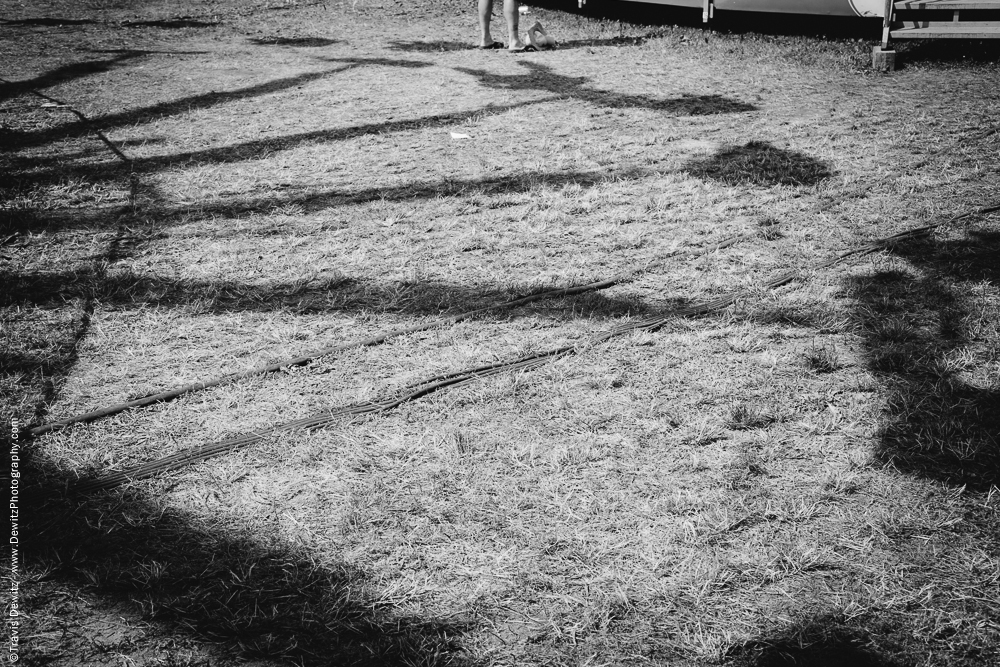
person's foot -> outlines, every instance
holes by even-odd
[[[508,48],[511,51],[524,51],[527,45],[521,40],[519,36],[517,36],[513,39],[512,39]]]

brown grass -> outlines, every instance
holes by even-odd
[[[861,244],[992,202],[998,190],[995,96],[1000,73],[986,46],[968,44],[969,62],[912,47],[906,69],[884,77],[867,69],[871,42],[643,25],[533,8],[561,48],[522,56],[474,50],[475,12],[462,3],[89,3],[51,1],[8,11],[0,45],[8,84],[0,84],[2,311],[4,412],[37,423],[529,293],[650,266],[638,279],[597,293],[552,300],[400,338],[46,436],[32,443],[26,496],[28,570],[22,585],[31,658],[49,664],[479,664],[990,665],[1000,660],[1000,477],[999,241],[996,215],[974,218],[768,292],[764,281]],[[66,493],[70,480],[386,394],[423,378],[590,339],[596,332],[738,290],[749,295],[727,311],[607,341],[528,373],[512,373],[319,431],[282,434],[243,451],[94,497]],[[699,257],[690,252],[739,234],[741,242]],[[73,106],[93,125],[31,93],[33,89]],[[93,133],[99,128],[132,162],[119,160]]]

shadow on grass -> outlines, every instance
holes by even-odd
[[[144,216],[155,218],[160,225],[170,224],[173,219],[235,218],[256,213],[273,214],[288,211],[298,214],[322,211],[342,206],[381,202],[411,201],[462,196],[493,196],[526,193],[541,188],[555,188],[567,185],[578,185],[586,188],[624,179],[639,179],[663,173],[656,170],[632,168],[616,170],[551,172],[531,171],[512,175],[409,183],[392,187],[316,191],[282,188],[259,195],[233,197],[204,204],[179,205],[163,201],[154,195],[140,194],[139,206]],[[54,231],[67,228],[107,226],[130,215],[130,206],[118,206],[90,212],[73,209],[42,211],[31,209],[11,212],[0,224],[0,234],[21,233],[43,229]],[[112,164],[101,167],[105,180],[115,173],[125,179],[127,166]]]
[[[254,44],[268,46],[319,47],[329,46],[343,42],[341,40],[316,37],[288,37],[272,36],[270,37],[250,38],[249,41]]]
[[[126,111],[92,118],[88,122],[74,121],[49,129],[30,132],[11,132],[7,141],[8,149],[37,146],[89,132],[95,127],[104,131],[123,126],[132,126],[158,120],[164,117],[186,114],[194,110],[214,108],[232,102],[261,96],[293,88],[362,66],[426,67],[431,64],[419,61],[378,58],[361,58],[357,59],[336,59],[345,66],[316,72],[307,72],[229,91],[202,93]],[[49,80],[55,78],[55,82],[63,81],[59,77],[75,77],[105,69],[111,64],[142,52],[129,52],[111,60],[85,64],[88,71],[79,73],[76,69],[83,65],[75,65],[31,81],[9,85],[10,94],[0,87],[0,96],[22,93],[32,88],[53,85]]]
[[[68,177],[109,177],[116,173],[155,171],[176,163],[221,163],[263,158],[278,150],[286,150],[305,144],[345,140],[361,136],[452,125],[563,97],[569,97],[611,108],[638,106],[678,115],[704,115],[753,111],[755,106],[716,95],[686,95],[679,98],[657,100],[646,96],[626,95],[584,87],[585,78],[569,77],[552,72],[547,66],[530,62],[521,63],[531,71],[522,75],[496,75],[482,70],[458,69],[479,78],[487,86],[504,89],[532,89],[554,93],[554,97],[415,118],[366,124],[345,128],[319,130],[244,142],[227,146],[133,160],[127,165],[67,165],[61,156],[10,157],[8,167],[9,172],[30,171],[21,178],[26,185],[60,182]],[[52,128],[34,131],[9,131],[5,133],[5,147],[9,150],[25,149],[89,133],[96,127],[104,130],[125,125],[143,124],[159,118],[217,106],[294,87],[356,67],[371,66],[418,68],[430,65],[421,61],[375,58],[328,59],[345,65],[333,70],[305,73],[231,91],[206,93],[94,118],[87,122],[73,120]],[[42,79],[55,81],[64,76],[76,76],[85,73],[67,70],[11,86],[7,92],[14,94],[39,85]],[[120,60],[143,54],[139,52],[127,52],[114,59],[88,65],[84,70],[96,71]]]
[[[407,52],[436,52],[459,51],[470,50],[477,51],[481,50],[486,51],[486,49],[480,49],[476,44],[469,42],[442,40],[434,40],[420,41],[416,40],[406,41],[401,41],[397,40],[388,42],[389,49]]]
[[[890,394],[876,454],[880,460],[908,473],[982,491],[1000,483],[1000,394],[995,375],[971,382],[963,378],[966,371],[980,369],[990,362],[988,349],[1000,338],[1000,233],[993,231],[969,231],[964,239],[954,241],[912,240],[893,248],[894,254],[907,260],[917,271],[886,270],[851,282],[850,292],[857,301],[856,319],[864,334],[870,368],[889,386]]]
[[[152,27],[168,29],[199,28],[215,27],[220,24],[217,22],[208,22],[182,18],[166,20],[123,21],[120,25],[123,27]]]
[[[189,281],[130,274],[99,276],[78,272],[52,272],[26,275],[0,273],[0,281],[9,286],[0,299],[0,307],[51,308],[80,298],[98,303],[105,309],[153,307],[193,309],[202,313],[290,311],[298,314],[330,312],[386,312],[425,316],[467,312],[550,289],[539,287],[522,290],[497,288],[470,287],[441,281],[379,281],[346,279],[338,274],[330,277],[287,283],[248,284],[235,281]],[[634,299],[610,297],[595,291],[578,296],[547,300],[541,308],[583,318],[611,318],[648,314],[649,308]],[[11,365],[5,366],[0,355],[0,374],[16,374],[23,371],[22,365],[33,364],[40,369],[48,369],[52,359],[8,358]],[[502,310],[494,310],[480,316],[494,320]]]
[[[729,652],[723,662],[727,666],[736,667],[902,667],[910,662],[900,662],[893,654],[896,643],[892,636],[894,632],[891,627],[878,627],[869,621],[863,624],[859,622],[849,623],[838,618],[820,617],[807,619],[781,631],[755,639]]]
[[[366,572],[343,561],[320,564],[307,552],[279,544],[277,535],[237,534],[220,527],[217,521],[197,520],[133,490],[87,497],[66,496],[64,475],[29,460],[22,479],[31,481],[22,494],[28,516],[23,540],[31,545],[30,567],[36,580],[22,592],[32,611],[28,632],[43,633],[31,649],[37,653],[66,654],[94,651],[97,641],[84,635],[52,631],[51,619],[64,624],[68,605],[61,601],[68,590],[72,599],[96,598],[99,605],[128,610],[133,620],[115,618],[125,628],[139,619],[147,628],[137,637],[96,649],[138,657],[177,644],[177,639],[222,647],[226,656],[238,660],[267,659],[308,666],[345,665],[464,665],[457,639],[474,625],[470,621],[439,620],[396,614],[394,600],[377,589]]]
[[[55,27],[65,25],[83,25],[97,23],[93,20],[89,19],[70,19],[50,17],[35,18],[12,20],[0,20],[0,25],[23,26],[51,26]]]
[[[694,160],[688,163],[685,169],[695,176],[714,180],[731,185],[813,185],[833,175],[828,165],[801,152],[784,150],[759,141],[752,141],[742,146],[726,147],[709,158]]]
[[[488,116],[501,114],[511,110],[550,101],[555,97],[501,105],[490,104],[472,110],[452,112],[401,120],[362,124],[343,128],[325,129],[254,140],[213,148],[133,159],[128,167],[119,163],[79,167],[68,165],[57,157],[44,157],[12,158],[8,160],[9,170],[31,172],[17,177],[25,184],[59,183],[68,177],[86,178],[111,177],[116,173],[122,178],[131,169],[137,172],[154,172],[175,164],[220,164],[267,158],[276,151],[290,150],[302,145],[349,140],[357,137],[451,126]]]
[[[523,74],[498,74],[489,71],[460,67],[454,69],[475,77],[485,86],[502,90],[539,90],[609,108],[639,107],[680,116],[741,113],[757,110],[751,104],[717,95],[685,95],[679,98],[658,99],[644,95],[634,95],[613,91],[606,91],[583,86],[588,77],[568,76],[556,73],[548,66],[534,61],[519,61],[520,65],[529,71]]]
[[[106,71],[123,62],[141,56],[145,52],[128,50],[117,52],[116,56],[108,59],[87,61],[61,66],[31,79],[8,83],[0,83],[0,100],[7,99],[35,90],[47,88],[72,81],[79,78]],[[9,139],[5,139],[4,143],[0,150],[9,150],[17,145],[15,139],[19,139],[24,135],[14,132],[9,132]]]

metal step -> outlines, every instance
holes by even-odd
[[[895,28],[890,28],[890,37],[894,39],[941,39],[945,38],[964,39],[1000,39],[1000,23],[981,25],[964,25],[960,22],[946,26]]]
[[[894,7],[897,11],[906,10],[1000,10],[1000,0],[906,0],[894,2]]]
[[[935,28],[987,28],[1000,26],[1000,18],[995,21],[961,21],[957,22],[953,21],[907,20],[894,21],[890,26],[892,30]]]

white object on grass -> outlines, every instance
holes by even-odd
[[[554,38],[547,34],[540,22],[536,20],[532,26],[527,29],[526,34],[528,40],[531,45],[538,49],[550,47],[554,46],[556,42]]]
[[[454,139],[467,139],[471,138],[470,135],[465,134],[461,133],[451,132],[451,138]]]

